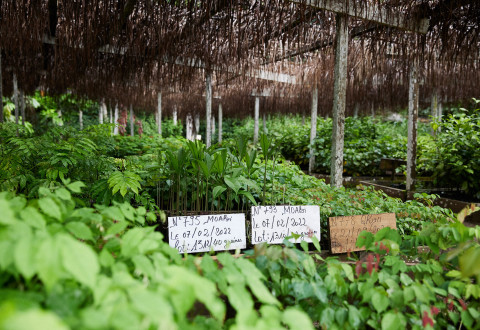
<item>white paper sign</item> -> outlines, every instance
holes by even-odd
[[[186,216],[168,217],[169,237],[169,245],[177,249],[181,253],[207,252],[212,250],[216,251],[223,250],[242,249],[246,248],[245,219],[245,214],[227,214]]]
[[[264,242],[271,244],[282,244],[285,238],[290,236],[294,233],[301,236],[298,240],[290,239],[291,242],[298,243],[301,241],[312,242],[310,237],[315,236],[320,240],[320,215],[319,206],[299,206],[281,205],[279,206],[253,206],[251,214],[252,220],[252,243],[257,244]]]

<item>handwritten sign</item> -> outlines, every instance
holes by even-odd
[[[294,233],[301,236],[298,240],[290,239],[291,242],[298,242],[303,241],[310,242],[313,235],[320,240],[320,215],[319,206],[298,206],[283,205],[279,206],[253,206],[251,214],[252,220],[252,244],[258,244],[264,242],[271,244],[282,244],[285,238],[290,236]]]
[[[177,249],[181,253],[207,252],[211,250],[217,251],[220,250],[229,250],[246,248],[245,214],[227,214],[209,215],[187,216],[168,217],[169,237],[169,245]]]
[[[386,213],[384,214],[373,214],[349,216],[337,217],[330,217],[329,221],[331,248],[332,253],[338,253],[358,251],[364,250],[363,248],[359,248],[355,246],[359,234],[364,230],[374,233],[385,227],[389,227],[396,230],[396,219],[394,213]]]

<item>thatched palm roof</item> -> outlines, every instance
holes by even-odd
[[[305,2],[294,3],[286,0],[194,0],[186,2],[149,0],[40,0],[0,1],[0,45],[2,49],[4,93],[10,94],[13,71],[17,74],[20,86],[28,93],[39,87],[55,93],[69,89],[91,98],[107,98],[115,102],[137,104],[154,110],[157,91],[187,93],[171,98],[191,109],[192,94],[202,97],[205,71],[213,71],[214,89],[224,94],[222,102],[228,103],[228,96],[235,100],[227,108],[237,115],[238,96],[248,97],[253,89],[269,88],[275,94],[286,96],[275,101],[270,109],[286,111],[308,107],[308,94],[313,85],[318,85],[320,94],[320,109],[325,112],[331,110],[335,16],[331,12],[307,6]],[[408,68],[413,58],[418,58],[422,67],[423,91],[427,95],[437,88],[447,98],[462,100],[476,95],[480,81],[479,58],[480,38],[480,2],[473,0],[396,0],[384,1],[351,1],[356,12],[373,3],[383,9],[387,16],[406,15],[407,20],[429,19],[428,33],[422,35],[355,18],[350,19],[349,84],[347,101],[351,110],[356,103],[363,109],[382,106],[394,107],[406,104]],[[296,85],[278,83],[258,78],[261,70],[295,76]],[[203,103],[199,103],[197,111],[201,111]]]

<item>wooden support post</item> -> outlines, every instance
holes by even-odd
[[[161,138],[162,136],[162,95],[160,91],[157,95],[157,121],[158,133]]]
[[[118,135],[118,118],[119,114],[118,103],[115,104],[114,117],[114,124],[115,124],[113,133],[114,135]]]
[[[206,143],[205,143],[207,148],[209,148],[211,144],[211,121],[212,99],[212,89],[211,78],[211,74],[208,72],[206,76],[206,137],[205,139]]]
[[[58,121],[58,126],[63,126],[62,111],[60,107],[57,111]]]
[[[222,141],[222,134],[223,126],[222,128],[223,122],[223,114],[222,105],[220,102],[218,109],[218,131],[218,143],[221,143]]]
[[[198,113],[196,113],[195,116],[194,120],[195,122],[194,121],[195,126],[195,130],[194,134],[197,135],[200,133],[200,117]],[[195,138],[196,140],[196,135]]]
[[[314,140],[316,137],[317,130],[318,96],[318,89],[319,88],[315,87],[312,92],[311,120],[310,141],[310,151],[309,166],[308,170],[310,174],[313,172],[315,164],[315,155]]]
[[[109,113],[109,123],[112,124],[113,122],[113,113],[112,108],[110,102],[109,105],[108,109]]]
[[[215,134],[216,130],[216,122],[215,117],[216,116],[212,115],[211,120],[211,140],[213,143],[213,138]]]
[[[174,127],[175,126],[177,125],[177,120],[178,122],[177,117],[178,113],[177,109],[177,105],[175,103],[173,110],[172,117]]]
[[[13,73],[13,94],[15,110],[15,121],[16,125],[18,125],[19,121],[19,101],[18,84],[17,77],[15,73]],[[19,133],[18,126],[17,126],[16,130],[16,134],[18,137]]]
[[[407,154],[407,167],[406,188],[407,192],[413,191],[415,189],[416,167],[417,134],[418,105],[419,95],[418,76],[418,72],[417,62],[414,62],[410,70],[409,78],[408,121],[408,131]]]
[[[99,106],[99,110],[98,114],[99,124],[103,124],[104,120],[103,115],[103,99]]]
[[[354,111],[353,116],[354,118],[358,118],[359,106],[358,102],[357,104],[356,102],[354,106]]]
[[[438,121],[439,119],[438,114],[439,116],[439,104],[438,91],[435,87],[433,91],[432,90],[431,101],[431,113],[432,121]],[[434,135],[436,134],[436,130],[432,127],[432,135]]]
[[[346,100],[347,74],[348,40],[348,16],[341,14],[336,14],[336,47],[335,56],[334,79],[333,123],[332,138],[331,167],[331,185],[335,187],[340,187],[343,183],[343,161],[344,139],[345,110]]]
[[[134,134],[134,118],[133,107],[130,103],[130,134],[133,138]]]
[[[21,117],[22,126],[25,126],[25,108],[26,106],[25,101],[25,97],[24,92],[25,91],[21,90],[19,92],[20,99],[19,103],[20,107],[20,114],[22,118]]]
[[[443,115],[443,104],[439,98],[438,105],[438,120],[439,124],[441,124]],[[437,130],[438,133],[442,132],[441,131],[441,125],[440,125]]]
[[[83,111],[81,110],[80,109],[78,114],[79,118],[79,126],[80,130],[83,130]]]
[[[194,141],[195,139],[193,129],[193,119],[191,114],[189,112],[186,117],[186,139],[189,140]]]
[[[4,121],[3,102],[3,95],[2,74],[2,67],[1,63],[2,55],[2,51],[0,47],[0,123],[3,123]]]
[[[266,119],[266,115],[264,111],[263,116],[263,133],[266,134],[267,132]]]
[[[258,141],[259,129],[259,98],[257,95],[255,98],[254,121],[254,135],[253,142],[255,145]]]
[[[104,115],[105,122],[108,123],[108,112],[107,105],[104,101],[103,105]]]

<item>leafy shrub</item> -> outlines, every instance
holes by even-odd
[[[423,152],[423,169],[430,172],[438,185],[449,187],[461,187],[467,194],[480,198],[480,120],[479,112],[477,111],[470,115],[463,113],[450,115],[439,124],[435,123],[435,128],[442,130],[434,138],[435,144],[431,146]]]

